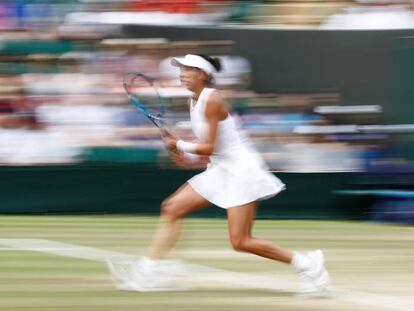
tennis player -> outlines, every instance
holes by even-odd
[[[248,139],[238,127],[236,120],[232,117],[220,92],[213,88],[214,74],[222,69],[220,60],[209,56],[188,54],[184,57],[172,59],[171,64],[180,68],[180,78],[182,85],[194,94],[189,100],[192,130],[198,139],[198,143],[183,141],[171,136],[165,138],[166,145],[171,150],[176,162],[181,165],[192,165],[198,157],[209,156],[209,163],[206,170],[190,179],[161,204],[161,223],[152,245],[149,258],[144,265],[152,266],[165,257],[178,239],[183,217],[194,211],[207,207],[213,204],[227,210],[230,243],[236,251],[246,252],[291,265],[311,282],[317,290],[323,290],[328,286],[329,277],[324,265],[324,255],[320,249],[303,254],[282,248],[268,241],[257,238],[251,234],[258,201],[272,197],[285,189],[285,185],[269,171],[261,156],[254,148]]]

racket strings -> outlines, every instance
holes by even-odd
[[[159,81],[138,73],[132,73],[125,76],[123,85],[126,92],[131,103],[145,115],[158,127],[162,128],[167,124],[165,116],[164,118],[165,110],[165,104],[166,98],[162,96],[162,87]]]
[[[141,102],[147,107],[157,108],[155,109],[161,114],[165,111],[164,103],[164,99],[161,95],[160,90],[162,88],[159,83],[154,80],[139,74],[134,74],[133,77],[124,81],[124,87],[129,95],[134,97]]]

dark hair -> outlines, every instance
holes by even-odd
[[[194,54],[203,58],[213,65],[217,72],[221,71],[222,67],[222,65],[220,59],[217,57],[212,57],[208,55],[202,54]]]

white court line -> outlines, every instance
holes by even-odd
[[[254,288],[294,293],[297,288],[298,281],[292,280],[287,280],[283,276],[283,282],[279,279],[275,277],[268,277],[228,271],[205,266],[189,264],[185,266],[191,270],[191,283],[202,287],[209,286],[213,286],[217,287],[218,283],[225,284],[234,288]],[[104,262],[109,259],[132,260],[140,257],[124,253],[77,245],[49,240],[39,239],[0,239],[0,249],[33,251],[74,258]],[[337,303],[346,302],[355,303],[373,307],[385,310],[410,311],[414,310],[414,300],[379,294],[335,288],[330,298],[339,302]]]
[[[80,246],[72,244],[42,239],[0,239],[0,246],[4,246],[20,250],[40,252],[67,257],[105,262],[108,258],[120,258],[125,259],[138,258],[134,256],[123,253],[94,248],[90,247]]]

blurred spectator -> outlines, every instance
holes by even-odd
[[[411,1],[401,0],[359,0],[350,6],[345,8],[342,12],[329,17],[321,24],[320,29],[397,29],[414,28],[414,15],[412,3]]]

